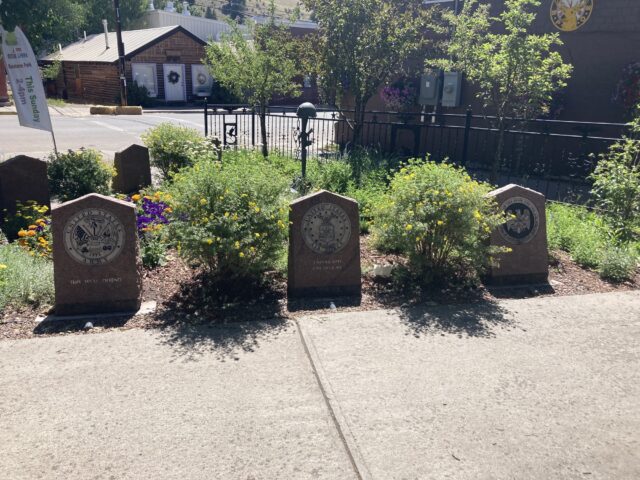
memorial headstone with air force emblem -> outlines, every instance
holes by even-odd
[[[95,314],[121,312],[135,312],[140,308],[142,291],[141,267],[139,262],[135,207],[129,203],[97,194],[91,194],[58,206],[52,210],[52,227],[54,251],[55,315]]]
[[[122,151],[115,154],[114,163],[116,174],[113,180],[113,189],[117,192],[127,194],[135,192],[151,185],[151,173],[149,153],[148,148],[134,144]]]
[[[507,221],[492,232],[491,239],[492,245],[510,248],[511,252],[498,255],[499,265],[492,268],[490,274],[490,282],[503,284],[544,283],[548,278],[548,255],[545,208],[545,198],[543,194],[514,184],[510,184],[490,193],[507,217]]]
[[[293,202],[290,209],[290,238],[288,272],[288,289],[290,297],[315,297],[347,295],[359,296],[361,292],[361,277],[358,204],[355,200],[326,191],[321,191],[301,198]]]

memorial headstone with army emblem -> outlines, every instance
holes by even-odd
[[[140,308],[142,288],[141,268],[138,258],[138,244],[135,208],[132,204],[97,194],[91,194],[58,206],[52,210],[52,222],[55,293],[55,315],[93,314],[136,311]]]
[[[16,212],[16,202],[20,201],[24,203],[31,200],[41,205],[50,206],[50,196],[47,172],[47,162],[36,158],[21,155],[0,163],[0,226],[2,223],[5,215],[10,215]]]
[[[325,191],[321,191],[295,200],[290,207],[290,237],[288,271],[288,291],[290,297],[315,297],[348,295],[359,296],[361,292],[361,277],[358,204],[355,200]]]
[[[151,185],[151,174],[149,153],[148,148],[135,144],[122,151],[115,154],[114,163],[116,174],[113,180],[113,189],[117,192],[127,194],[135,192]]]
[[[538,192],[514,184],[510,184],[490,193],[507,216],[508,220],[491,234],[491,244],[510,248],[512,252],[498,255],[499,266],[492,268],[489,276],[492,283],[508,284],[537,283],[547,282],[549,268],[546,226],[545,201],[545,196]]]

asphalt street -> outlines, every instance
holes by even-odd
[[[638,480],[640,473],[640,291],[567,297],[550,297],[467,305],[311,315],[294,321],[254,322],[207,328],[184,325],[175,329],[114,331],[0,342],[0,478],[15,480],[155,479],[286,480],[326,479],[425,480],[530,480],[551,479]]]
[[[204,121],[202,113],[146,113],[141,116],[114,116],[94,115],[81,117],[53,115],[52,121],[59,150],[76,149],[83,147],[101,150],[108,158],[112,158],[114,153],[141,141],[140,135],[150,128],[163,122],[170,122],[204,131]],[[18,122],[18,117],[14,115],[2,115],[0,119],[0,162],[18,154],[27,154],[38,157],[44,157],[54,150],[51,135],[47,132],[21,127]]]

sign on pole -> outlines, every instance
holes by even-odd
[[[36,58],[28,40],[20,28],[16,27],[14,32],[6,32],[0,25],[0,34],[2,38],[2,48],[4,61],[9,81],[11,85],[17,113],[21,126],[53,132],[52,126],[42,81]]]

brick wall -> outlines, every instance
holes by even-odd
[[[131,63],[148,63],[155,64],[157,72],[158,99],[164,99],[164,87],[163,64],[185,64],[185,77],[187,96],[187,101],[191,101],[194,98],[193,93],[191,73],[191,65],[196,64],[204,64],[203,59],[205,56],[204,46],[197,42],[192,38],[182,32],[177,32],[168,38],[152,46],[131,58],[131,60],[127,61],[126,72],[128,82],[132,81]]]

